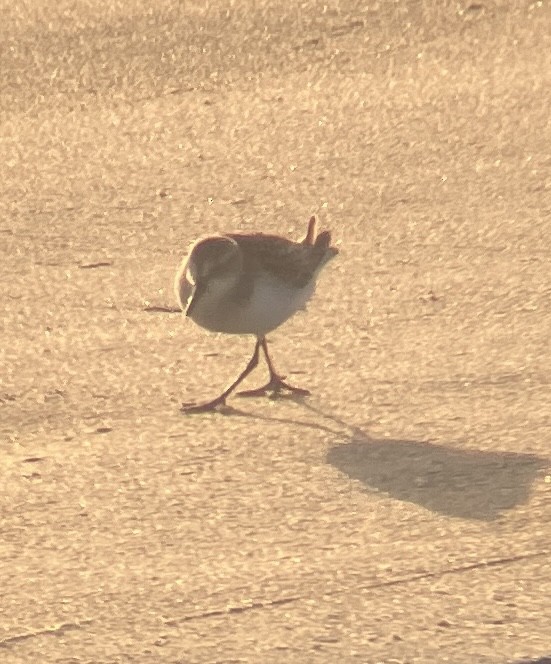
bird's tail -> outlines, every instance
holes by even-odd
[[[328,229],[321,232],[316,237],[316,219],[314,215],[309,220],[307,233],[305,237],[302,241],[303,244],[307,244],[312,246],[314,250],[314,254],[319,258],[319,269],[339,253],[337,248],[331,246],[331,233]]]
[[[308,226],[307,233],[301,242],[304,244],[314,245],[316,238],[316,217],[312,216],[309,221]]]
[[[315,240],[314,245],[317,248],[326,250],[330,248],[336,250],[335,248],[331,248],[331,232],[327,230],[320,232],[320,233]]]
[[[309,219],[307,233],[302,240],[302,244],[314,245],[316,248],[325,250],[330,248],[331,242],[331,232],[327,230],[321,232],[316,237],[316,230],[317,224],[315,215]]]

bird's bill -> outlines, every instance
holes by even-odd
[[[193,310],[195,307],[198,299],[201,295],[204,289],[200,284],[196,284],[188,303],[185,314],[189,318],[192,314]]]

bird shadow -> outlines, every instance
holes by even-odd
[[[334,423],[338,428],[315,422],[303,422],[290,419],[259,415],[234,409],[234,415],[297,425],[323,431],[341,438],[345,435],[345,441],[329,448],[326,458],[328,463],[350,478],[361,482],[367,491],[383,492],[398,500],[416,504],[436,513],[458,518],[491,522],[497,519],[505,512],[528,501],[532,484],[538,475],[547,465],[546,460],[531,454],[480,450],[440,445],[426,441],[387,439],[375,439],[359,428],[316,408],[304,400],[297,400],[298,406]]]
[[[328,462],[353,479],[361,481],[368,490],[382,491],[399,500],[417,504],[431,511],[458,518],[488,521],[494,521],[505,512],[528,500],[531,486],[543,465],[543,461],[532,455],[451,448],[422,441],[385,439],[381,440],[356,440],[332,447],[327,454]]]
[[[538,475],[547,465],[547,460],[531,454],[469,449],[417,440],[375,439],[356,427],[351,427],[337,417],[329,416],[334,422],[343,424],[351,429],[352,433],[347,442],[333,446],[328,452],[326,461],[353,479],[360,481],[368,491],[381,491],[399,500],[416,504],[434,512],[457,518],[486,521],[494,521],[507,511],[528,501],[532,484]]]

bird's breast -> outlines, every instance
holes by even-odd
[[[239,289],[225,290],[211,286],[193,303],[191,318],[199,325],[211,331],[235,334],[252,334],[258,336],[263,336],[281,325],[299,310],[304,309],[315,288],[314,280],[302,288],[294,287],[268,275],[255,275],[253,287],[243,296]]]
[[[304,308],[314,292],[315,286],[313,281],[302,288],[296,288],[266,274],[262,274],[256,278],[254,286],[249,297],[240,302],[236,310],[237,316],[235,322],[236,326],[258,336],[263,336],[278,327],[300,310]]]

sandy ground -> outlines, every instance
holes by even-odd
[[[551,351],[551,115],[551,10],[547,2],[336,2],[302,2],[292,9],[249,0],[221,3],[40,1],[3,4],[0,32],[0,275],[3,288],[0,345],[1,540],[0,663],[9,664],[308,662],[498,664],[551,658]],[[271,336],[273,357],[280,370],[314,393],[307,401],[234,399],[229,415],[183,416],[180,402],[214,396],[246,364],[254,340],[209,335],[173,312],[172,276],[190,241],[202,234],[227,230],[260,230],[300,237],[311,213],[332,230],[342,254],[326,269],[311,307]],[[248,384],[259,384],[265,377],[259,369]]]

